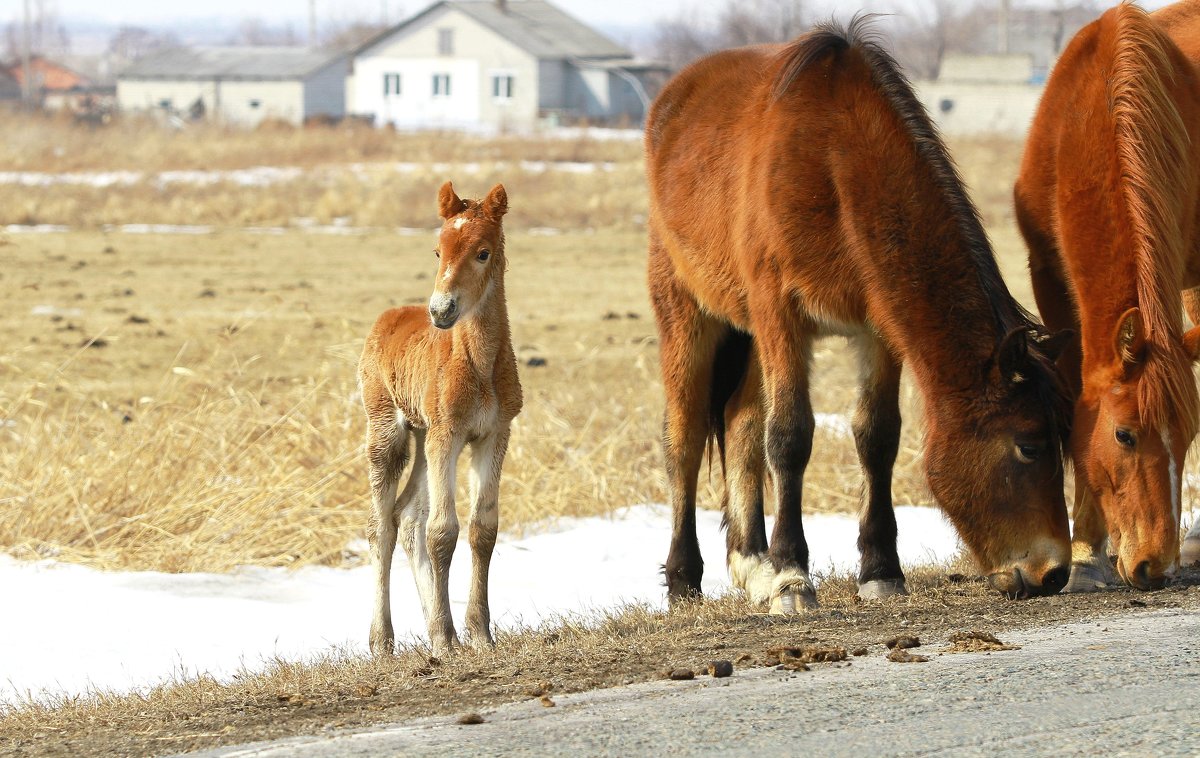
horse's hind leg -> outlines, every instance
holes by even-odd
[[[763,369],[764,396],[766,404],[765,439],[766,464],[774,485],[776,500],[776,522],[772,533],[769,552],[776,574],[772,587],[771,612],[789,614],[817,606],[815,590],[808,572],[808,549],[801,520],[803,476],[811,454],[814,423],[808,384],[813,328],[807,318],[797,313],[794,304],[765,300],[752,305],[755,342]],[[774,284],[763,288],[774,291]]]
[[[726,487],[723,517],[726,528],[727,558],[730,575],[734,586],[744,590],[753,603],[769,602],[776,572],[769,558],[763,507],[764,462],[763,441],[763,415],[760,368],[752,353],[742,384],[730,400],[725,410],[726,437],[725,470]]]
[[[390,604],[390,573],[397,534],[395,514],[397,483],[406,461],[406,435],[397,422],[390,403],[382,398],[368,406],[367,454],[372,501],[372,511],[369,521],[368,535],[376,588],[369,642],[371,652],[375,654],[391,654],[394,649],[394,635]]]
[[[472,646],[479,648],[493,644],[488,593],[489,568],[498,530],[498,499],[500,474],[509,438],[509,428],[505,426],[488,436],[478,439],[471,444],[471,495],[469,541],[472,552],[472,578],[466,618],[466,633]]]
[[[667,254],[652,234],[649,255],[649,288],[660,336],[660,359],[666,402],[662,443],[666,467],[668,491],[673,513],[671,546],[664,569],[670,602],[699,595],[703,566],[696,533],[695,508],[697,482],[708,432],[713,362],[719,338],[726,328],[704,313],[695,300],[675,277]]]
[[[405,487],[398,500],[396,514],[400,542],[408,558],[422,607],[423,616],[427,621],[430,616],[430,605],[435,592],[435,583],[427,546],[426,525],[429,514],[429,499],[425,450],[425,430],[414,428],[413,464]]]
[[[891,492],[892,475],[899,444],[901,421],[899,406],[900,366],[883,341],[874,334],[866,333],[855,340],[860,362],[860,396],[853,426],[856,447],[864,473],[866,488],[864,508],[861,513],[858,546],[860,554],[859,595],[862,599],[878,599],[906,592],[904,576],[900,567],[896,544],[897,530]]]

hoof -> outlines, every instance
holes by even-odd
[[[873,580],[860,584],[858,588],[858,597],[863,600],[880,600],[899,595],[908,595],[904,580],[894,579],[882,579],[880,580]]]
[[[1189,568],[1200,565],[1200,537],[1190,537],[1185,539],[1181,547],[1181,557],[1180,566]]]
[[[735,587],[744,591],[753,604],[766,603],[771,599],[776,573],[767,555],[743,555],[735,552],[728,555],[728,565],[732,583]]]
[[[1085,593],[1106,590],[1109,586],[1105,574],[1102,570],[1091,564],[1072,563],[1070,577],[1062,592],[1067,593]]]
[[[770,606],[770,613],[774,615],[795,615],[820,607],[814,591],[809,589],[802,591],[787,590],[772,598]]]

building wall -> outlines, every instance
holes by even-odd
[[[985,134],[990,133],[1023,137],[1031,123],[1043,90],[1043,86],[1030,84],[933,82],[923,81],[914,83],[914,90],[944,134]]]
[[[266,118],[280,119],[299,125],[305,116],[304,89],[300,81],[245,81],[119,80],[117,90],[118,106],[125,111],[162,112],[168,111],[186,116],[196,99],[203,101],[206,118],[216,118],[230,123],[253,127]]]
[[[315,73],[304,82],[303,99],[303,118],[318,116],[330,116],[340,118],[346,113],[346,97],[347,77],[350,62],[346,59],[334,63]]]
[[[442,8],[411,24],[402,31],[359,53],[354,62],[352,102],[356,113],[373,114],[378,125],[389,123],[408,128],[482,128],[490,130],[531,127],[539,116],[539,65],[535,58],[466,15],[451,8]],[[492,78],[495,74],[513,76],[513,97],[499,100],[493,97]],[[439,73],[451,74],[450,96],[433,96],[433,76]],[[384,74],[400,74],[402,87],[399,95],[384,95]],[[439,53],[439,30],[450,29],[453,36],[453,55]]]

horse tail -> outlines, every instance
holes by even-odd
[[[747,333],[731,328],[718,345],[714,358],[710,390],[709,425],[709,452],[711,457],[711,445],[715,442],[723,472],[725,468],[725,436],[726,430],[725,413],[726,407],[743,382],[749,362],[752,346],[752,337]]]

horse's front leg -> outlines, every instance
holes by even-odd
[[[860,396],[853,426],[856,447],[864,473],[866,488],[866,499],[860,518],[858,545],[860,553],[859,596],[864,599],[879,599],[907,593],[897,551],[897,528],[891,491],[893,469],[898,450],[901,427],[899,400],[901,367],[882,339],[871,331],[855,339],[860,367]]]
[[[489,568],[498,530],[498,499],[500,475],[509,437],[509,426],[505,424],[494,432],[471,443],[471,499],[469,531],[469,541],[472,552],[472,578],[466,618],[466,633],[472,646],[480,648],[493,644],[488,593]]]
[[[808,570],[809,554],[802,523],[802,498],[803,476],[811,455],[814,423],[808,384],[813,328],[806,318],[796,313],[791,303],[777,304],[761,303],[753,312],[756,343],[763,369],[764,395],[767,409],[765,425],[765,460],[774,485],[776,500],[776,520],[771,539],[769,554],[776,573],[772,587],[770,611],[779,614],[797,613],[817,605],[816,594]]]
[[[463,445],[448,429],[431,427],[426,438],[427,473],[430,508],[426,531],[426,540],[434,586],[432,596],[429,601],[428,629],[434,653],[440,655],[448,653],[458,642],[450,609],[449,596],[449,571],[459,532],[459,524],[455,510],[454,497],[456,464]]]

